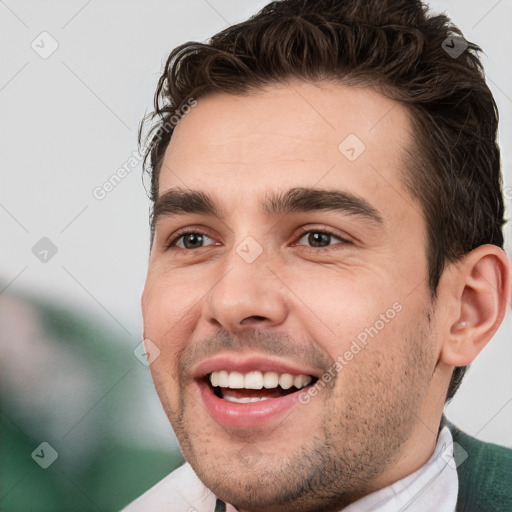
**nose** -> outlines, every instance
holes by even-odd
[[[226,263],[223,276],[212,289],[207,307],[207,312],[210,322],[232,332],[258,328],[266,328],[280,325],[285,321],[288,310],[286,298],[286,289],[275,275],[275,269],[270,270],[265,253],[261,254],[255,262],[248,263],[234,251]]]

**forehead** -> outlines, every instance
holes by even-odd
[[[198,189],[225,200],[225,206],[243,206],[246,211],[272,189],[286,190],[292,187],[311,187],[341,190],[375,201],[392,210],[410,210],[413,202],[402,182],[404,148],[410,146],[412,139],[409,113],[404,106],[389,99],[372,89],[329,83],[292,82],[271,86],[244,95],[212,94],[199,99],[197,104],[178,124],[166,152],[160,175],[159,194],[176,187]]]

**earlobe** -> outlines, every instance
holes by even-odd
[[[510,304],[511,278],[511,267],[509,259],[503,250],[496,246],[487,244],[479,247],[470,252],[457,264],[454,284],[458,289],[457,313],[450,320],[441,353],[441,360],[452,367],[465,366],[472,362],[488,343],[501,324]]]

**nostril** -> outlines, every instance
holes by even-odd
[[[254,315],[244,319],[241,323],[243,324],[244,323],[259,322],[267,320],[267,318],[263,316]]]

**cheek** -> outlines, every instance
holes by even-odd
[[[194,311],[194,307],[205,293],[207,287],[203,279],[202,283],[189,272],[181,270],[173,272],[157,268],[150,271],[146,281],[142,304],[142,312],[144,324],[144,335],[155,341],[159,339],[180,339],[178,333],[183,331],[189,323],[191,313]]]
[[[165,412],[168,416],[172,424],[180,408],[179,403],[178,383],[175,377],[175,372],[169,368],[162,357],[160,357],[150,365],[150,370],[155,389]]]
[[[158,394],[163,404],[169,403],[171,410],[177,410],[178,382],[178,365],[179,355],[190,336],[190,332],[196,319],[190,319],[193,304],[198,301],[190,292],[190,288],[179,282],[171,276],[160,276],[149,274],[146,283],[142,303],[142,311],[144,330],[144,337],[154,343],[160,352],[158,356],[150,365],[150,371]]]
[[[299,272],[300,280],[296,278],[292,289],[298,300],[297,306],[306,311],[313,325],[318,325],[317,334],[325,339],[331,339],[330,348],[337,350],[343,348],[358,336],[363,339],[368,329],[373,333],[376,322],[378,331],[387,330],[400,314],[396,309],[401,309],[400,297],[394,285],[385,276],[361,270],[334,269],[331,271],[321,266],[306,272]]]

